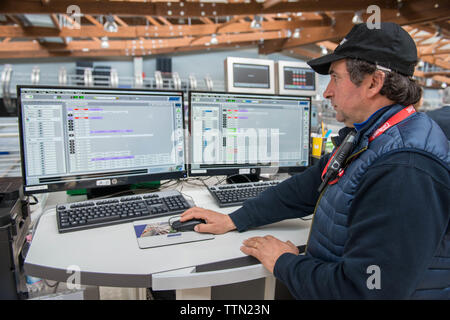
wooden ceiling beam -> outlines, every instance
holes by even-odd
[[[153,17],[147,17],[154,26],[135,26],[119,27],[117,32],[113,34],[105,31],[102,25],[82,25],[80,29],[64,28],[60,31],[54,28],[38,27],[23,28],[19,26],[0,26],[0,37],[22,38],[37,37],[72,37],[70,38],[112,36],[120,38],[154,37],[166,37],[173,36],[173,34],[181,32],[185,35],[205,35],[215,33],[253,32],[255,29],[250,28],[250,22],[244,22],[240,23],[233,19],[229,22],[218,24],[180,25],[161,25]],[[313,20],[307,20],[293,19],[290,21],[285,20],[279,21],[270,21],[263,22],[262,27],[257,30],[266,31],[285,29],[292,30],[299,28],[304,29],[314,27],[325,26],[328,24],[321,19]]]
[[[279,42],[270,42],[264,43],[264,47],[260,47],[259,54],[267,54],[284,50],[301,46],[303,45],[315,43],[320,41],[331,40],[344,37],[350,30],[352,26],[351,21],[353,14],[351,13],[340,13],[335,16],[336,20],[336,24],[334,26],[326,27],[322,27],[303,29],[301,32],[301,37],[298,39],[290,38],[285,41],[281,47],[280,46]]]
[[[406,2],[402,2],[400,12],[396,9],[389,9],[381,10],[381,21],[390,21],[395,22],[401,25],[413,23],[422,23],[425,21],[432,21],[441,19],[446,16],[450,16],[450,2],[443,0],[438,0],[431,2],[427,2],[412,0]],[[278,42],[269,43],[264,43],[264,48],[260,47],[259,54],[268,54],[303,45],[322,41],[326,40],[341,39],[348,33],[353,26],[351,22],[354,13],[336,13],[334,17],[336,23],[333,27],[319,28],[313,28],[302,31],[301,39],[289,39],[284,42],[281,48]],[[366,21],[370,15],[363,13],[363,20]]]
[[[450,63],[438,57],[432,56],[424,56],[420,58],[425,62],[435,65],[441,68],[446,70],[450,70]]]
[[[115,15],[113,17],[116,22],[121,26],[124,27],[128,27],[128,24],[124,22],[121,18]]]
[[[450,16],[450,2],[446,0],[436,0],[434,1],[411,1],[403,2],[399,10],[400,15],[398,20],[399,20],[398,24],[407,24],[429,22],[442,20],[442,19]]]
[[[50,17],[55,27],[58,31],[61,31],[62,28],[59,22],[58,18],[56,14],[51,14]]]
[[[11,14],[10,14],[6,16],[18,26],[23,27],[24,27],[24,25],[22,21],[13,15]],[[1,13],[1,9],[0,11]]]
[[[125,16],[158,16],[182,18],[183,17],[203,17],[228,16],[244,14],[283,13],[288,12],[351,11],[364,10],[370,5],[377,5],[382,9],[396,9],[398,5],[396,0],[348,0],[344,1],[326,0],[303,0],[300,2],[280,2],[264,9],[264,3],[251,2],[249,3],[242,3],[236,2],[224,3],[185,2],[185,1],[172,2],[170,7],[164,2],[108,1],[65,0],[42,2],[27,0],[2,0],[0,3],[0,12],[7,14],[33,14],[66,13],[67,8],[71,5],[78,5],[83,14],[99,15],[100,14],[109,14]]]
[[[436,75],[447,76],[447,77],[450,76],[450,70],[437,71],[433,72],[424,72],[416,70],[415,73],[417,72],[419,74],[416,76],[424,77],[426,78],[436,76]]]
[[[324,46],[327,50],[334,51],[335,49],[338,45],[339,44],[331,41],[320,41],[322,42],[318,42],[317,45],[322,46]]]
[[[265,0],[263,4],[263,8],[266,9],[274,6],[279,4],[283,2],[283,0]]]
[[[152,17],[150,16],[145,16],[146,19],[155,26],[161,26],[161,24]]]
[[[134,54],[128,51],[122,50],[109,50],[105,51],[101,50],[77,51],[72,52],[70,51],[56,51],[54,52],[45,50],[41,50],[33,52],[29,51],[19,52],[14,55],[14,59],[41,58],[66,57],[112,57],[135,56],[146,56],[164,54],[170,54],[186,52],[205,51],[205,45],[201,45],[199,46],[194,46],[175,48],[168,48],[148,50],[136,50]],[[208,50],[218,50],[229,49],[229,44],[219,44],[217,45],[208,47]],[[251,42],[243,42],[236,44],[239,48],[251,46],[255,46],[257,44],[253,41]],[[12,59],[9,53],[0,52],[0,59]]]
[[[438,75],[434,76],[431,78],[436,81],[442,82],[443,83],[447,83],[445,84],[450,85],[450,77]]]
[[[96,19],[92,16],[90,15],[85,14],[87,15],[84,15],[84,19],[85,18],[94,25],[98,27],[98,28],[102,28],[103,30],[103,25]]]
[[[172,24],[164,17],[158,17],[159,20],[163,22],[164,25],[168,26],[172,26]]]
[[[84,40],[72,41],[66,45],[54,43],[45,43],[45,45],[36,41],[17,41],[6,44],[0,43],[0,52],[4,53],[9,52],[12,58],[16,52],[37,51],[45,49],[51,51],[76,51],[99,50],[107,51],[110,50],[130,50],[130,51],[142,49],[149,50],[165,48],[174,48],[203,45],[205,48],[210,40],[210,36],[198,38],[183,37],[164,39],[143,40],[139,41],[133,40],[108,40],[109,48],[101,48],[101,41],[97,38],[92,38],[95,40]],[[230,45],[234,43],[265,40],[278,39],[287,35],[282,32],[274,31],[264,32],[244,33],[229,35],[217,35],[218,44],[226,44]]]
[[[450,54],[450,50],[437,50],[434,52],[428,52],[420,53],[418,54],[419,58],[422,58],[426,56],[433,56],[446,55]]]

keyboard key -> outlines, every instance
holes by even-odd
[[[89,224],[94,224],[102,222],[111,221],[117,220],[121,218],[118,216],[108,216],[110,217],[102,216],[104,217],[99,216],[91,219],[88,219],[87,222]]]

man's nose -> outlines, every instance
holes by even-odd
[[[327,99],[331,99],[332,95],[332,91],[330,87],[330,83],[331,83],[330,81],[326,89],[323,93],[323,97]]]

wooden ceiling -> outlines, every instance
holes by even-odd
[[[361,13],[364,22],[372,15],[365,12],[370,5],[377,5],[381,10],[381,21],[397,22],[406,29],[417,43],[420,60],[438,67],[429,71],[418,68],[416,76],[426,78],[431,77],[436,81],[450,84],[450,0],[425,1],[421,0],[348,0],[344,1],[328,0],[190,0],[155,0],[1,0],[0,5],[0,59],[8,59],[58,57],[94,57],[143,56],[184,52],[224,49],[228,50],[250,46],[257,46],[260,54],[279,52],[304,59],[318,57],[326,50],[333,50],[346,33],[351,29],[355,12]],[[117,26],[117,32],[108,32],[104,28],[108,15]],[[261,27],[253,29],[255,17],[260,20]],[[80,9],[80,16],[74,9]]]

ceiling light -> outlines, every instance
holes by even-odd
[[[108,37],[104,36],[106,37],[102,37],[101,40],[101,48],[105,49],[109,48],[109,46]]]
[[[295,29],[292,37],[298,39],[301,37],[300,33],[300,29],[296,28],[298,29]]]
[[[352,19],[352,23],[355,24],[359,24],[364,22],[362,18],[362,11],[356,11]]]
[[[217,34],[212,34],[210,42],[212,45],[217,45],[219,43],[217,38],[216,35]]]
[[[118,32],[118,26],[116,22],[114,21],[114,17],[111,15],[110,15],[106,17],[106,21],[104,25],[104,30],[108,32]]]
[[[323,46],[320,46],[321,50],[321,54],[324,55],[328,54],[328,50]]]

